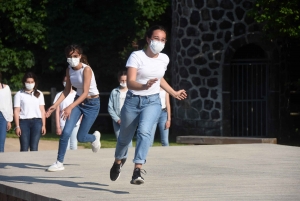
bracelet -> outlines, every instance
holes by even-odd
[[[20,128],[20,126],[17,126],[13,129],[16,130],[18,128]]]

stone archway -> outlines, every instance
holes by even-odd
[[[223,131],[223,136],[273,137],[277,135],[273,131],[278,129],[278,124],[274,123],[279,121],[278,111],[279,99],[279,87],[274,83],[278,82],[279,65],[278,58],[274,59],[278,52],[276,44],[262,42],[261,37],[257,36],[258,37],[252,37],[253,40],[238,41],[233,41],[230,43],[226,52],[227,56],[224,63],[223,72],[223,96],[222,96],[224,108],[223,109],[223,121],[222,125]],[[256,75],[246,75],[250,72],[254,72]]]

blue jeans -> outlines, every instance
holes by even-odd
[[[20,150],[21,152],[30,150],[31,151],[38,151],[38,146],[40,138],[42,134],[42,119],[40,118],[33,118],[31,119],[20,119],[19,121],[21,133],[21,136],[19,137],[20,143]]]
[[[4,152],[4,147],[5,143],[6,135],[7,122],[2,113],[1,111],[0,114],[0,152]]]
[[[99,97],[97,98],[89,99],[85,99],[82,103],[73,108],[69,119],[66,120],[65,126],[62,132],[59,143],[59,147],[57,161],[63,163],[65,154],[67,149],[68,142],[72,132],[81,115],[83,115],[80,126],[79,127],[77,135],[77,140],[80,142],[94,142],[95,140],[95,136],[91,134],[88,134],[89,131],[97,117],[99,113],[100,107],[100,99]],[[75,100],[79,97],[77,96],[76,95]]]
[[[79,125],[75,125],[75,126],[68,141],[67,150],[77,150],[78,141],[77,140],[77,135],[79,127]],[[65,129],[64,128],[64,126],[61,126],[61,130]]]
[[[164,108],[162,111],[161,109],[160,115],[158,121],[153,127],[152,134],[153,132],[152,138],[153,136],[151,147],[153,144],[156,130],[157,124],[159,129],[161,142],[162,146],[169,146],[169,139],[168,141],[169,133],[169,129],[165,129],[165,125],[167,121],[168,115],[167,116],[167,112]]]
[[[134,95],[128,90],[124,104],[121,111],[121,121],[120,132],[117,143],[115,153],[115,158],[119,160],[127,157],[128,149],[129,144],[132,139],[137,127],[137,135],[136,133],[137,141],[135,150],[135,154],[133,162],[139,164],[145,164],[149,148],[151,144],[152,136],[152,129],[159,116],[161,108],[161,104],[159,94],[157,94],[146,96],[140,96]]]
[[[120,124],[119,124],[113,120],[113,125],[114,131],[116,138],[117,139],[118,139],[120,131]],[[132,140],[129,145],[129,147],[132,147]]]

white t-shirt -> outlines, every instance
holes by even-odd
[[[12,122],[13,118],[12,98],[11,93],[10,87],[7,85],[5,85],[4,88],[0,89],[0,111],[4,117],[6,121],[11,122]]]
[[[62,114],[62,110],[68,106],[75,101],[74,100],[74,99],[76,95],[76,91],[73,91],[60,103],[59,108],[59,112],[60,110],[59,115],[61,116]],[[63,92],[58,92],[60,93],[57,93],[54,99],[54,102],[52,103],[55,103],[61,94]],[[65,119],[64,121],[61,117],[60,119],[60,126],[63,127],[65,126]],[[78,125],[80,124],[80,120],[75,124]]]
[[[20,107],[20,119],[40,118],[42,118],[40,107],[40,105],[45,105],[44,97],[42,92],[38,90],[37,90],[40,94],[38,98],[34,96],[34,92],[30,93],[25,92],[24,90],[21,90],[17,92],[14,97],[14,107]]]
[[[149,79],[153,79],[156,78],[159,80],[151,86],[148,90],[129,90],[134,94],[143,96],[155,94],[159,93],[160,89],[160,79],[163,78],[164,74],[167,69],[167,66],[169,62],[169,58],[166,54],[162,53],[159,53],[157,58],[152,58],[148,57],[144,51],[145,50],[141,50],[137,51],[134,51],[130,56],[127,61],[126,65],[127,69],[129,67],[137,68],[136,82],[140,83],[141,84],[146,84]]]
[[[83,67],[81,69],[77,70],[73,70],[73,69],[70,65],[69,68],[69,73],[71,85],[75,87],[77,90],[77,95],[80,96],[83,92],[83,72],[85,67],[87,67],[87,65],[83,63],[82,62]],[[88,96],[98,95],[99,93],[95,79],[95,77],[93,72],[92,70],[92,74],[90,86],[88,94]]]
[[[127,91],[120,91],[120,101],[119,99],[120,103],[119,101],[120,105],[120,110],[123,106],[125,101]]]
[[[160,90],[160,97],[161,101],[162,109],[166,108],[166,91],[164,90]]]

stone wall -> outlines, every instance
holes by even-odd
[[[263,39],[260,28],[252,19],[247,16],[247,12],[253,7],[253,2],[248,0],[172,0],[173,19],[172,24],[172,84],[175,89],[185,89],[188,94],[187,100],[183,101],[174,100],[173,105],[173,114],[172,135],[230,136],[230,81],[229,68],[231,59],[238,48],[250,43],[254,43],[262,47],[271,61],[275,52],[278,54],[278,45],[270,41]],[[273,90],[278,90],[278,85]],[[274,119],[278,120],[279,116]]]

